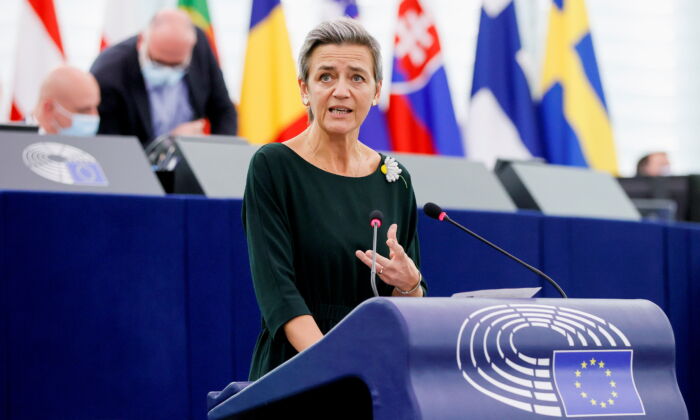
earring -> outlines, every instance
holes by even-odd
[[[372,102],[372,106],[376,106],[377,105],[377,101],[375,98]]]
[[[309,104],[309,100],[307,95],[304,96],[302,101],[304,106],[308,106]]]

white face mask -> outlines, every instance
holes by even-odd
[[[71,125],[67,127],[62,127],[58,128],[58,132],[60,135],[84,137],[90,137],[95,136],[99,127],[100,119],[98,115],[74,113],[69,112],[57,102],[55,102],[55,107],[58,112],[71,120]]]
[[[148,57],[145,44],[143,44],[139,50],[139,60],[143,77],[147,86],[152,87],[165,86],[163,85],[171,86],[177,84],[184,76],[188,64],[189,63],[177,66],[168,66],[160,64],[154,62]]]

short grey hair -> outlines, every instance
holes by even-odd
[[[335,20],[323,22],[310,31],[306,37],[300,52],[298,61],[299,71],[299,79],[306,83],[309,75],[309,62],[312,54],[316,47],[323,45],[332,44],[336,45],[345,44],[358,45],[367,47],[370,51],[372,58],[375,82],[380,82],[382,79],[382,62],[380,48],[379,44],[373,36],[359,23],[355,20],[350,18],[340,18]]]

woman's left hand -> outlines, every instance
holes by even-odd
[[[377,253],[376,258],[376,271],[379,276],[384,282],[397,288],[403,291],[408,291],[414,289],[421,279],[420,273],[412,259],[407,255],[404,249],[399,243],[396,236],[397,228],[397,224],[392,224],[388,230],[386,243],[390,251],[389,259]],[[364,264],[371,268],[372,264],[372,251],[368,250],[364,252],[357,250],[355,254]],[[418,288],[420,292],[412,295],[421,296],[423,291]]]

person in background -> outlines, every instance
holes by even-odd
[[[642,157],[637,164],[637,176],[666,176],[670,175],[670,162],[666,152],[653,152]]]
[[[249,380],[256,380],[285,361],[314,344],[356,306],[374,295],[370,279],[372,233],[369,216],[374,209],[382,210],[384,219],[378,234],[388,239],[377,244],[377,294],[383,296],[422,297],[427,288],[419,271],[419,251],[416,203],[410,175],[396,160],[373,150],[359,140],[359,130],[369,111],[379,98],[382,81],[381,59],[378,42],[356,21],[345,18],[320,24],[307,35],[299,56],[299,82],[301,100],[308,110],[310,123],[307,129],[296,137],[283,143],[272,143],[261,147],[251,159],[244,198],[243,216],[255,293],[262,315],[262,328],[254,351]]]
[[[76,136],[95,136],[100,122],[98,111],[98,106],[100,102],[100,90],[96,80],[91,74],[71,66],[66,65],[58,67],[50,72],[41,84],[38,102],[33,114],[40,128],[40,133],[47,134],[56,134]]]
[[[237,130],[237,118],[235,109],[229,97],[221,70],[204,33],[195,27],[186,13],[176,9],[165,9],[157,13],[143,32],[105,50],[97,57],[90,70],[98,81],[102,95],[102,101],[99,110],[102,119],[98,133],[103,134],[136,135],[144,146],[157,137],[165,134],[182,135],[203,135],[205,130],[205,119],[209,121],[212,134],[224,134],[235,135]]]

